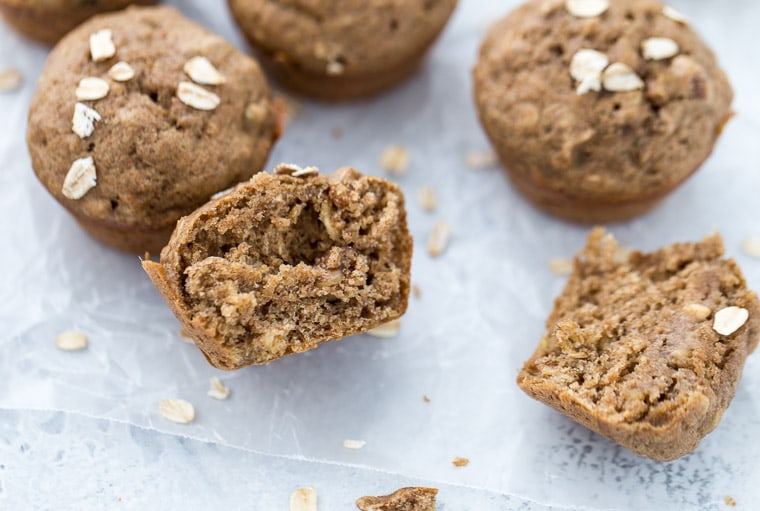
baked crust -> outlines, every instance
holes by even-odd
[[[335,1],[331,0],[281,2],[277,0],[227,0],[234,18],[243,33],[272,74],[285,86],[297,92],[321,99],[333,101],[346,100],[369,96],[391,87],[406,78],[417,69],[425,54],[445,25],[456,5],[457,0],[409,0],[401,2],[394,0],[380,0],[369,3],[362,0]]]
[[[646,212],[693,174],[710,154],[724,126],[731,117],[732,88],[713,54],[692,28],[665,15],[660,0],[612,0],[604,14],[590,18],[574,17],[560,0],[530,0],[496,23],[485,38],[473,73],[475,98],[480,120],[514,185],[538,207],[562,218],[587,223],[602,223],[624,220]],[[610,64],[626,64],[642,81],[642,89],[613,92],[602,87],[578,94],[579,82],[570,74],[572,59],[581,49],[602,52]],[[653,37],[670,39],[677,44],[677,54],[667,58],[645,58],[641,45]]]
[[[27,140],[34,171],[40,181],[95,239],[119,249],[140,253],[162,249],[178,219],[208,201],[212,195],[246,179],[262,169],[281,130],[281,103],[273,101],[266,79],[258,64],[220,37],[209,32],[169,7],[132,7],[120,12],[96,16],[67,35],[51,52],[30,106]],[[183,68],[190,59],[201,56],[217,66],[226,81],[219,85],[201,86],[221,98],[217,108],[202,111],[183,103],[178,96],[179,83],[192,81]],[[79,101],[100,115],[91,134],[82,138],[72,130],[77,84],[85,77],[99,77],[109,84],[108,96],[94,101]],[[77,200],[63,195],[62,185],[73,162],[91,156],[97,172],[97,184]],[[89,35],[101,29],[111,29],[117,53],[104,61],[93,62],[89,49]],[[127,62],[134,70],[134,77],[126,81],[115,81],[108,72],[116,62]]]

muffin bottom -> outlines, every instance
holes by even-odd
[[[92,5],[81,7],[77,9],[69,9],[63,10],[30,6],[9,5],[0,1],[0,13],[8,24],[27,37],[50,45],[54,44],[71,30],[86,20],[95,15],[102,12],[114,10],[113,8],[105,8],[96,2]],[[147,5],[155,4],[157,0],[133,0],[132,4]]]
[[[170,225],[157,228],[146,228],[96,220],[69,209],[68,209],[82,228],[93,238],[104,245],[123,251],[141,255],[146,252],[157,253],[167,244],[176,225],[176,221]]]
[[[391,88],[415,73],[421,65],[429,47],[433,43],[432,39],[421,49],[410,57],[385,70],[357,75],[332,75],[305,70],[292,61],[285,53],[278,51],[273,52],[252,43],[257,58],[263,66],[281,85],[294,92],[320,100],[334,102],[353,100],[369,97]]]

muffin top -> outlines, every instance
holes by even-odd
[[[255,43],[258,49],[298,64],[303,69],[314,73],[350,76],[382,71],[422,52],[445,24],[456,5],[455,0],[229,0],[230,7],[243,32]]]
[[[523,5],[493,26],[482,46],[479,61],[474,71],[476,97],[483,125],[507,166],[540,186],[591,198],[625,200],[657,195],[681,182],[707,158],[723,125],[729,118],[733,91],[713,54],[680,14],[656,0],[625,1],[621,0],[534,0]]]
[[[68,34],[51,52],[31,105],[27,138],[35,173],[51,194],[76,214],[115,225],[157,229],[171,224],[206,201],[214,194],[260,171],[279,130],[267,82],[256,62],[216,36],[167,7],[137,8],[95,17]]]

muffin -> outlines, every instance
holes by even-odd
[[[30,106],[27,139],[33,167],[38,179],[93,237],[112,247],[133,252],[159,251],[168,240],[178,219],[209,200],[213,194],[249,178],[263,167],[280,130],[279,116],[265,78],[257,63],[220,38],[181,16],[175,9],[164,7],[132,8],[121,12],[97,16],[70,33],[52,50]]]
[[[304,169],[291,165],[279,165],[273,175],[261,173],[180,220],[168,245],[161,252],[160,263],[143,261],[144,268],[190,336],[214,366],[228,370],[271,361],[287,355],[312,349],[324,342],[367,331],[401,317],[408,305],[412,243],[407,227],[403,193],[395,184],[376,177],[364,177],[352,168],[340,169],[328,177],[320,176],[314,167]]]
[[[357,508],[361,511],[435,511],[436,507],[436,497],[438,490],[434,488],[418,487],[406,487],[400,489],[389,495],[374,497],[376,496],[366,496],[359,498],[356,502]]]
[[[760,338],[760,303],[756,294],[748,290],[740,269],[732,259],[723,258],[723,243],[717,234],[696,243],[677,243],[652,253],[626,252],[599,227],[591,232],[585,249],[575,260],[574,269],[548,320],[546,334],[518,376],[518,385],[529,395],[639,455],[666,462],[695,450],[703,437],[715,428],[734,396],[746,358],[755,349]]]
[[[157,0],[0,0],[0,12],[6,21],[24,35],[48,44],[53,44],[78,25],[96,14],[124,9],[131,4],[147,5],[155,3]]]
[[[652,208],[697,169],[711,152],[724,125],[731,116],[732,88],[712,53],[680,14],[656,0],[566,0],[536,0],[526,3],[495,24],[484,41],[474,73],[474,93],[481,122],[514,185],[539,208],[558,216],[578,222],[607,222],[628,219]]]
[[[418,67],[428,49],[443,28],[456,5],[456,0],[375,0],[369,3],[361,0],[294,0],[285,4],[274,0],[228,0],[235,20],[258,54],[261,61],[282,84],[299,93],[325,100],[346,100],[372,95],[391,87],[413,73]]]

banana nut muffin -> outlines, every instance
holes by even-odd
[[[0,12],[7,22],[25,35],[34,39],[51,44],[56,42],[67,33],[78,25],[96,14],[124,9],[131,4],[147,5],[156,3],[156,0],[0,0]]]
[[[436,507],[436,497],[438,490],[434,488],[418,487],[408,487],[400,489],[389,495],[383,496],[367,496],[359,498],[356,502],[357,508],[362,511],[435,511]]]
[[[537,206],[560,217],[583,222],[606,222],[627,219],[650,209],[700,167],[711,152],[723,126],[731,116],[732,88],[712,53],[680,14],[656,0],[536,0],[526,3],[494,25],[484,41],[474,73],[475,97],[481,121],[514,185]]]
[[[261,173],[179,221],[168,245],[162,250],[160,262],[143,261],[144,268],[186,330],[213,365],[222,369],[235,369],[252,364],[263,364],[281,357],[318,347],[319,343],[361,333],[400,317],[406,310],[410,285],[412,242],[407,228],[403,194],[395,184],[376,177],[364,177],[352,168],[340,169],[328,177],[320,176],[314,167],[304,169],[284,164],[277,167],[275,175]]]
[[[417,69],[427,50],[444,27],[456,5],[455,0],[228,0],[235,20],[264,63],[282,84],[300,93],[326,100],[345,100],[371,95],[395,85]]]
[[[262,169],[280,130],[277,110],[272,101],[269,87],[259,65],[222,39],[181,16],[176,10],[166,7],[131,8],[121,12],[97,16],[68,34],[51,52],[30,107],[27,140],[35,174],[47,189],[93,237],[116,248],[138,252],[160,250],[168,240],[178,219],[207,201],[215,193],[247,179]]]
[[[702,438],[716,427],[735,394],[746,357],[756,348],[760,335],[760,304],[755,293],[748,290],[740,269],[732,259],[725,259],[721,237],[716,234],[696,243],[677,243],[652,253],[626,252],[598,227],[589,236],[587,246],[575,260],[574,271],[547,322],[547,333],[518,376],[518,384],[527,394],[636,453],[660,461],[674,460],[696,449]]]

